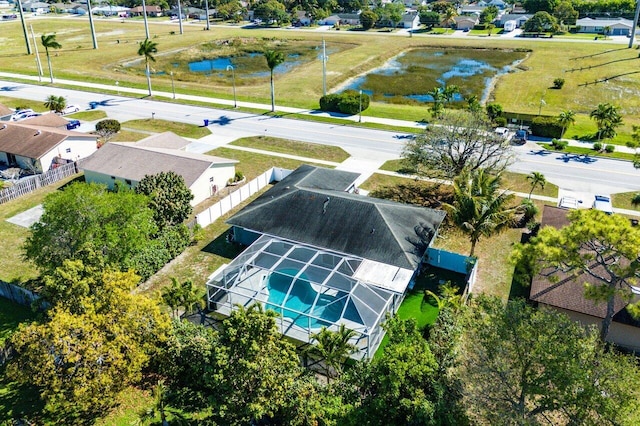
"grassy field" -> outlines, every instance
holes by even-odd
[[[101,110],[91,110],[87,111],[80,111],[76,113],[68,115],[67,117],[77,119],[83,121],[95,121],[103,119],[107,117],[106,112]]]
[[[191,124],[155,119],[141,119],[128,121],[121,123],[123,128],[128,129],[139,130],[143,132],[160,133],[170,131],[180,136],[188,138],[198,139],[211,134],[210,130],[208,128]]]
[[[115,136],[110,139],[110,142],[136,142],[149,136],[149,133],[130,130],[126,129],[121,129]]]
[[[373,191],[382,187],[393,186],[408,182],[413,179],[407,177],[391,176],[379,173],[375,173],[367,179],[364,183],[359,186],[361,188],[368,191]]]
[[[340,163],[346,160],[350,156],[341,148],[332,146],[301,142],[290,140],[270,137],[258,136],[238,139],[230,144],[232,145],[253,148],[262,150],[299,156]]]
[[[203,32],[201,25],[186,25],[184,35],[175,35],[177,25],[158,25],[152,20],[150,26],[153,39],[158,43],[158,64],[172,63],[171,57],[197,52],[228,52],[230,46],[240,47],[250,42],[279,43],[286,49],[291,44],[319,46],[324,36],[331,55],[327,76],[328,88],[334,88],[351,78],[381,65],[400,52],[410,49],[427,47],[444,48],[454,47],[516,49],[529,51],[527,58],[518,65],[517,71],[503,75],[496,84],[491,99],[503,105],[506,111],[537,114],[542,98],[546,103],[542,109],[542,114],[555,115],[565,109],[574,109],[582,119],[603,100],[619,105],[627,126],[640,123],[640,72],[635,71],[640,60],[636,51],[605,41],[566,42],[519,39],[506,42],[498,37],[476,37],[454,38],[416,34],[412,37],[400,37],[379,33],[339,31],[323,32],[264,29],[244,30],[237,27],[216,27],[215,31]],[[144,29],[139,21],[97,20],[96,25],[100,50],[91,49],[91,39],[85,18],[48,17],[29,21],[37,34],[56,32],[57,38],[63,47],[54,53],[52,60],[55,77],[113,84],[116,78],[122,87],[146,87],[141,58],[137,54],[137,43],[144,38]],[[283,104],[315,109],[322,90],[321,60],[310,60],[286,73],[276,75],[276,96]],[[26,54],[19,21],[3,23],[4,35],[0,70],[36,74],[33,57]],[[180,93],[232,98],[230,76],[203,75],[195,81],[177,73],[175,77],[176,89]],[[418,121],[429,116],[424,106],[389,105],[374,102],[368,113]],[[269,83],[266,75],[237,84],[238,100],[269,102]],[[158,65],[152,70],[155,90],[171,91],[171,80],[167,70]],[[562,90],[550,89],[554,78],[565,77],[566,83]],[[622,128],[622,138],[628,129]]]

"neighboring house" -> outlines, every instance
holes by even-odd
[[[419,16],[417,12],[411,12],[404,14],[402,17],[402,21],[400,22],[400,26],[401,28],[410,29],[414,29],[419,27],[420,25],[420,21]]]
[[[68,120],[54,113],[46,113],[41,115],[34,117],[26,119],[20,121],[20,124],[50,128],[67,129],[67,125],[70,124]]]
[[[630,35],[633,28],[633,21],[624,18],[602,19],[583,18],[577,20],[576,24],[579,29],[578,31],[582,33],[587,33],[604,34],[605,28],[608,27],[609,31],[607,35],[622,36]]]
[[[88,13],[88,9],[86,5],[76,5],[71,8],[70,13],[80,15],[84,15]]]
[[[281,314],[277,321],[283,334],[304,343],[310,343],[312,334],[324,327],[335,331],[341,323],[356,333],[351,342],[359,348],[358,357],[372,357],[385,334],[381,326],[387,314],[395,313],[426,258],[425,254],[445,217],[445,212],[351,193],[360,174],[303,165],[226,221],[233,226],[228,240],[250,246],[229,264],[212,274],[207,284],[209,308],[226,316],[239,304],[245,307],[257,302]]]
[[[310,26],[312,22],[312,18],[308,17],[306,12],[304,11],[296,11],[294,17],[294,23],[298,23],[303,26]]]
[[[590,275],[582,273],[575,276],[557,271],[554,282],[542,274],[537,275],[532,281],[529,299],[541,305],[549,307],[566,314],[571,318],[586,326],[593,325],[599,327],[606,314],[606,302],[597,303],[584,297],[584,283],[599,284],[597,280]],[[628,302],[619,297],[615,301],[614,310],[615,314],[606,340],[635,351],[640,351],[640,321],[633,319],[626,308]],[[552,226],[559,229],[570,224],[567,216],[568,210],[550,206],[544,206],[541,226]]]
[[[502,0],[496,0],[486,1],[482,0],[478,2],[477,1],[477,6],[482,7],[492,6],[491,5],[495,6],[499,9],[503,9],[506,7],[506,3]]]
[[[479,20],[477,16],[454,16],[455,25],[457,30],[471,30],[474,26],[478,24]]]
[[[183,8],[182,10],[184,15],[185,14],[186,15],[188,19],[199,19],[201,15],[205,15],[205,11],[206,10],[193,7],[189,7],[187,8]],[[177,15],[177,8],[175,14]]]
[[[496,26],[503,27],[507,21],[515,21],[516,25],[516,29],[522,27],[526,21],[532,17],[532,15],[524,14],[504,14],[498,18]]]
[[[80,168],[84,170],[86,181],[105,184],[112,189],[117,180],[133,188],[146,176],[171,171],[183,177],[187,186],[195,196],[191,203],[195,206],[226,186],[228,180],[234,177],[236,160],[233,160],[201,154],[191,153],[179,149],[156,147],[147,138],[145,143],[140,144],[122,143],[107,143],[90,157],[80,162]],[[160,146],[170,144],[169,139],[164,136],[159,136]]]
[[[29,2],[23,4],[23,11],[32,12],[39,14],[43,14],[51,12],[50,11],[50,6],[48,3],[42,2]]]
[[[124,16],[130,13],[130,8],[118,6],[106,5],[108,6],[104,6],[96,7],[92,8],[92,13],[97,15],[108,16]]]
[[[355,26],[360,25],[360,14],[358,13],[345,13],[343,14],[338,14],[338,15],[340,19],[339,24],[342,25],[351,25]]]
[[[474,15],[479,16],[482,12],[487,6],[479,6],[476,4],[469,4],[461,7],[458,11],[459,15]]]
[[[337,15],[332,15],[322,19],[318,20],[318,24],[321,25],[328,25],[332,26],[340,23],[340,17]]]
[[[14,111],[11,109],[2,104],[0,104],[0,121],[10,121]]]
[[[20,123],[0,123],[0,161],[10,166],[16,166],[26,170],[41,173],[49,170],[62,161],[76,161],[88,157],[96,151],[97,136],[61,129],[27,125]]]
[[[161,17],[163,14],[161,7],[157,5],[146,5],[146,12],[147,16],[152,17]],[[129,14],[132,16],[143,16],[143,10],[142,6],[137,6],[129,10]]]

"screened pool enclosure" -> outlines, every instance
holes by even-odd
[[[406,288],[413,275],[413,271],[356,257],[285,240],[264,234],[220,272],[212,275],[207,284],[209,309],[227,316],[235,305],[248,306],[257,302],[262,304],[265,308],[279,313],[278,326],[282,334],[301,342],[310,343],[312,334],[324,327],[335,331],[341,323],[356,333],[352,341],[359,349],[358,357],[371,357],[379,345],[383,334],[381,326],[387,313],[394,313],[401,302]]]

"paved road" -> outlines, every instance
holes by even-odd
[[[0,94],[7,96],[42,101],[49,95],[65,96],[70,104],[78,104],[83,108],[88,108],[89,102],[99,102],[98,108],[106,111],[110,117],[123,121],[140,118],[154,118],[202,125],[207,118],[212,135],[204,138],[193,144],[193,150],[204,152],[243,136],[263,135],[293,139],[308,142],[339,146],[345,149],[357,160],[381,163],[389,159],[398,158],[407,139],[412,136],[404,133],[384,131],[334,124],[329,124],[243,113],[237,111],[175,104],[144,99],[99,94],[73,90],[4,81],[0,80]],[[596,193],[613,193],[640,190],[640,171],[634,169],[630,163],[616,160],[587,158],[579,156],[543,151],[535,144],[531,143],[515,149],[519,158],[510,170],[525,173],[538,171],[544,174],[549,181],[566,189]],[[220,102],[219,101],[200,97],[200,101]]]

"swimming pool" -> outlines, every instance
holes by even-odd
[[[320,294],[314,289],[307,276],[303,273],[298,277],[290,291],[294,277],[299,272],[292,269],[281,269],[269,275],[267,285],[269,292],[268,302],[265,304],[265,308],[278,312],[285,317],[293,320],[295,324],[302,327],[317,328],[330,325],[340,320],[343,309],[345,318],[355,322],[362,323],[358,310],[346,292],[333,290],[330,294]],[[347,303],[346,311],[344,308]]]

